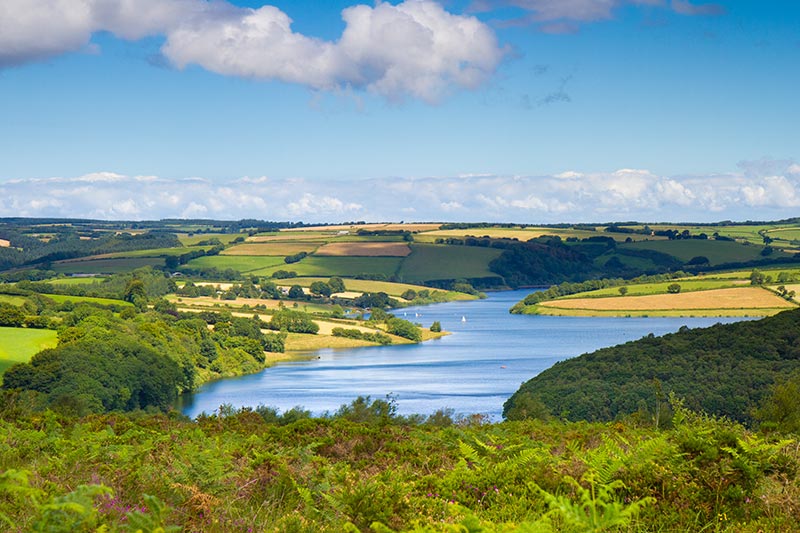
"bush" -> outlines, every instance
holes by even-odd
[[[675,294],[680,293],[681,289],[680,285],[676,283],[675,283],[668,285],[667,289],[668,293]]]

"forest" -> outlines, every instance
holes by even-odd
[[[545,416],[551,415],[570,420],[608,421],[633,413],[651,417],[668,408],[667,398],[671,393],[683,399],[690,408],[752,425],[756,422],[758,411],[774,386],[794,376],[800,376],[800,310],[792,310],[759,320],[717,325],[700,329],[681,328],[678,332],[660,337],[650,336],[557,363],[525,383],[506,403],[504,409],[506,416],[523,416],[525,410]]]

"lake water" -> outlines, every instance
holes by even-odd
[[[268,405],[283,411],[299,405],[317,414],[331,412],[360,395],[383,399],[388,393],[394,396],[400,414],[429,414],[441,408],[453,408],[457,414],[486,413],[493,421],[501,418],[502,404],[522,383],[561,360],[587,352],[641,338],[650,333],[658,335],[676,331],[682,326],[703,327],[719,322],[734,322],[733,318],[597,318],[510,315],[507,310],[531,291],[491,292],[486,300],[440,304],[399,310],[396,315],[427,326],[438,320],[451,335],[421,344],[320,351],[311,360],[280,363],[259,373],[206,384],[193,394],[182,397],[181,410],[188,416],[214,412],[224,403],[238,407]]]

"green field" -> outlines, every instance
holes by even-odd
[[[81,261],[74,261],[52,264],[51,269],[57,273],[72,274],[105,274],[129,272],[138,268],[149,266],[163,266],[164,262],[163,258],[142,257],[138,258],[100,259],[95,260]]]
[[[228,244],[237,238],[244,235],[235,233],[221,234],[223,233],[204,233],[200,234],[194,234],[190,236],[187,234],[178,234],[179,241],[185,246],[193,246],[200,242],[209,240],[215,238],[224,244]]]
[[[741,262],[754,260],[762,258],[761,253],[763,246],[747,245],[729,241],[704,240],[696,239],[682,239],[678,240],[644,241],[624,244],[619,248],[647,250],[652,250],[671,255],[685,262],[697,256],[704,256],[708,258],[712,266],[731,262]],[[788,257],[788,255],[776,250],[770,257],[773,258]]]
[[[270,267],[288,267],[292,266],[285,263],[283,257],[267,256],[203,256],[186,263],[186,267],[193,268],[216,268],[220,270],[224,270],[229,268],[242,273],[251,273],[255,271],[260,271]],[[294,268],[283,268],[287,270],[294,270]]]
[[[317,257],[312,255],[297,263],[287,264],[281,259],[278,265],[251,272],[252,274],[268,276],[277,270],[295,271],[299,276],[331,276],[354,277],[362,274],[391,276],[395,274],[403,258],[397,257],[346,257],[324,256]]]
[[[94,283],[102,283],[106,278],[102,276],[94,276],[90,277],[71,277],[55,278],[45,281],[54,285],[76,286],[74,285],[90,285]]]
[[[42,295],[53,300],[57,303],[63,303],[67,301],[70,301],[74,303],[90,303],[107,306],[107,305],[132,306],[133,304],[122,300],[103,298],[84,296],[61,295],[53,294],[44,294]]]
[[[655,283],[635,284],[626,285],[627,291],[626,296],[635,296],[661,294],[667,293],[667,287],[675,283],[680,284],[682,293],[732,287],[747,286],[747,284],[733,279],[723,280],[708,279],[694,280],[681,279],[671,281]],[[593,291],[589,291],[566,296],[561,299],[599,298],[613,296],[620,296],[619,287],[610,287]]]
[[[5,303],[13,305],[19,306],[25,303],[25,297],[23,296],[14,295],[0,294],[0,303]]]
[[[492,277],[498,276],[489,270],[488,264],[503,252],[499,249],[478,247],[411,244],[412,253],[403,260],[398,277],[403,282],[420,282],[429,280]]]
[[[16,363],[29,361],[33,355],[46,348],[56,347],[57,341],[57,333],[52,330],[0,327],[0,374]]]

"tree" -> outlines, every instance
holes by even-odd
[[[412,289],[408,289],[402,293],[400,296],[406,300],[414,300],[417,296],[417,292]]]
[[[624,286],[618,288],[618,290],[621,296],[625,296],[628,292],[628,288]]]
[[[320,281],[315,281],[310,285],[310,290],[312,294],[320,296],[329,297],[333,292],[331,288],[327,283]]]
[[[442,327],[440,322],[438,321],[434,321],[430,327],[430,331],[433,332],[437,332],[437,333],[442,331]]]
[[[7,303],[0,303],[0,326],[17,327],[21,327],[25,321],[25,314],[21,308]]]
[[[675,294],[680,293],[681,289],[680,285],[676,283],[672,283],[674,284],[670,284],[667,288],[667,292],[673,294]]]
[[[328,282],[328,286],[329,285],[333,293],[343,292],[346,290],[344,282],[341,277],[331,277]]]
[[[305,299],[305,294],[302,287],[298,285],[294,285],[289,288],[288,294],[289,299]]]

